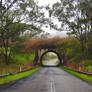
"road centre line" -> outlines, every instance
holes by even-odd
[[[56,92],[55,87],[55,83],[53,77],[50,78],[51,82],[51,92]]]

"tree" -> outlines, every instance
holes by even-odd
[[[18,39],[24,36],[28,33],[31,36],[37,35],[38,33],[42,32],[42,29],[39,27],[42,25],[42,21],[40,20],[42,20],[44,16],[40,11],[39,8],[36,3],[32,0],[12,0],[14,1],[10,0],[1,0],[0,3],[0,17],[1,15],[0,20],[0,40],[2,44],[2,45],[4,48],[4,52],[6,64],[9,64],[8,55],[9,57],[8,52],[8,48],[10,48],[11,44],[12,43],[20,40]],[[42,16],[40,15],[42,14]]]
[[[86,47],[86,44],[88,39],[88,35],[91,31],[92,26],[92,22],[91,20],[87,21],[88,16],[89,18],[89,13],[90,11],[88,10],[92,10],[92,1],[90,0],[83,0],[85,1],[77,0],[73,1],[75,0],[67,0],[69,1],[65,0],[61,0],[61,3],[57,3],[53,5],[53,12],[55,13],[53,13],[55,17],[57,17],[60,22],[61,20],[61,28],[58,30],[62,30],[60,31],[64,30],[68,31],[68,33],[74,36],[79,40],[81,44],[81,48],[83,53],[83,59],[86,59],[88,55],[89,52],[88,51]]]
[[[18,33],[18,30],[14,29],[16,28],[16,26],[20,27],[20,25],[18,24],[14,24],[14,19],[17,18],[18,14],[20,15],[20,12],[17,10],[13,10],[13,11],[9,8],[12,3],[11,1],[6,0],[5,2],[2,0],[1,0],[0,5],[0,11],[1,9],[0,13],[0,17],[1,15],[0,20],[0,40],[4,49],[4,53],[6,64],[8,64],[8,58],[9,54],[8,53],[10,52],[9,48],[9,44],[11,40],[11,39],[15,37],[15,34],[19,36],[20,31],[20,29]],[[15,25],[15,28],[14,27]]]

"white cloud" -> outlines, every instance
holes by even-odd
[[[55,31],[51,33],[49,37],[51,38],[54,37],[66,37],[67,36],[66,32],[62,31],[64,32],[59,32]]]
[[[39,5],[43,6],[41,5],[46,5],[50,4],[51,5],[55,3],[61,1],[59,0],[37,0],[39,4]]]
[[[43,27],[43,30],[46,32],[50,33],[50,36],[48,37],[66,37],[67,35],[65,31],[61,32],[57,31],[53,29]],[[54,3],[59,2],[61,1],[59,0],[35,0],[39,2],[37,3],[41,6],[45,6],[49,4],[50,6],[51,7]],[[60,23],[55,19],[53,19],[53,20],[56,25],[57,23],[60,28]],[[47,18],[48,16],[48,12],[45,12],[46,16]]]

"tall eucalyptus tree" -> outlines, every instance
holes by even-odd
[[[70,34],[74,36],[80,41],[83,54],[83,59],[86,59],[88,55],[89,51],[88,53],[87,42],[89,36],[88,36],[89,34],[92,30],[92,21],[90,16],[88,16],[92,14],[90,13],[92,10],[92,1],[90,0],[61,0],[61,3],[58,2],[53,5],[53,15],[58,18],[58,19],[61,23],[61,27],[60,30],[64,30],[64,29],[69,32],[67,33]]]
[[[8,61],[9,53],[9,48],[11,43],[18,41],[18,39],[26,34],[28,34],[32,36],[36,35],[41,32],[42,32],[42,31],[41,27],[44,21],[44,15],[41,10],[41,6],[40,8],[35,1],[34,3],[34,0],[0,0],[0,17],[1,15],[0,20],[0,42],[3,44],[1,44],[4,49],[4,53],[6,64],[9,64],[9,59]]]

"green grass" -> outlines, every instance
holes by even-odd
[[[39,67],[32,70],[28,70],[30,71],[20,73],[15,75],[8,76],[1,78],[0,79],[0,84],[8,83],[9,82],[23,78],[28,76],[41,69],[41,67]]]
[[[83,62],[85,66],[87,66],[92,65],[92,60],[85,60],[81,61]]]
[[[35,54],[34,53],[32,54],[17,54],[12,56],[13,60],[17,61],[16,62],[16,64],[18,64],[22,65],[26,63],[32,62],[34,60]]]
[[[30,54],[18,54],[12,55],[11,59],[12,58],[10,61],[9,65],[7,67],[5,63],[6,62],[1,61],[0,64],[0,74],[4,74],[18,72],[20,68],[20,65],[22,69],[26,69],[26,65],[28,64],[29,65],[33,62],[35,55],[36,54],[32,53]]]
[[[83,80],[92,84],[92,76],[91,76],[84,74],[79,73],[65,68],[64,67],[60,67],[61,69],[65,71],[70,73],[71,74],[76,76]]]
[[[92,65],[87,65],[89,66],[86,66],[85,72],[89,72],[92,73]]]

